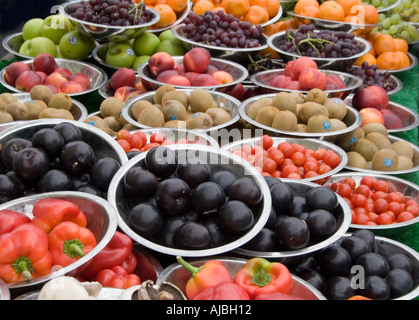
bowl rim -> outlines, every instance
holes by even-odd
[[[290,11],[286,13],[297,18],[309,19],[315,21],[317,21],[327,23],[334,25],[344,25],[360,27],[374,27],[380,24],[361,24],[348,22],[329,20],[323,19],[305,16],[297,14],[293,11]]]
[[[135,241],[152,250],[169,255],[175,256],[179,255],[185,257],[194,257],[211,256],[230,251],[234,248],[239,246],[245,243],[255,236],[263,227],[268,219],[271,208],[271,199],[269,195],[269,189],[267,183],[254,167],[236,155],[223,151],[217,148],[200,145],[179,145],[169,145],[165,146],[175,151],[180,151],[184,150],[191,151],[206,152],[210,154],[215,154],[229,160],[239,165],[253,177],[261,189],[263,196],[263,208],[259,218],[250,230],[242,236],[231,242],[212,248],[195,250],[172,248],[154,242],[143,237],[132,230],[129,226],[122,218],[117,207],[115,196],[118,183],[132,166],[136,165],[139,161],[145,158],[147,152],[144,152],[134,157],[118,170],[111,181],[108,191],[108,202],[117,209],[118,221],[118,227]]]
[[[81,92],[67,94],[68,96],[73,97],[82,96],[93,92],[97,90],[105,84],[108,80],[108,76],[106,72],[101,68],[93,64],[84,61],[68,59],[60,58],[55,58],[56,63],[59,65],[60,62],[66,62],[78,65],[86,66],[94,70],[100,75],[101,79],[99,83],[95,86],[91,88]],[[0,83],[5,87],[11,91],[15,93],[26,93],[17,89],[13,86],[8,83],[5,79],[5,72],[7,65],[0,71]],[[21,62],[29,65],[29,64],[33,63],[34,58],[29,60],[23,60],[19,62]]]
[[[397,0],[396,2],[392,4],[387,7],[381,9],[377,9],[378,14],[379,13],[386,12],[397,7],[398,6],[399,6],[402,1],[403,0]]]
[[[288,136],[304,138],[310,137],[311,138],[317,138],[323,140],[327,137],[331,137],[346,133],[351,131],[355,129],[360,126],[362,122],[362,118],[359,112],[354,108],[346,105],[347,109],[355,115],[356,121],[352,124],[343,130],[339,130],[335,131],[320,133],[314,133],[296,132],[280,130],[261,124],[250,118],[247,114],[245,109],[253,102],[263,98],[275,96],[278,93],[274,93],[270,94],[264,94],[255,96],[245,100],[240,104],[239,111],[240,116],[247,122],[257,127],[267,131],[273,132],[277,134]]]
[[[350,172],[342,172],[333,175],[325,184],[336,182],[347,177],[358,178],[366,176],[370,176],[379,179],[383,179],[387,181],[394,181],[403,184],[408,187],[412,188],[419,193],[419,186],[414,183],[404,179],[397,177],[389,175],[377,174],[358,173]],[[363,225],[350,223],[350,228],[357,229],[367,229],[372,231],[393,230],[401,228],[415,224],[419,222],[419,216],[407,221],[395,223],[387,225]]]
[[[0,300],[10,300],[10,292],[8,287],[6,283],[1,279],[0,280]]]
[[[177,19],[174,23],[166,27],[156,28],[151,28],[145,31],[147,32],[158,33],[168,30],[177,25],[183,22],[183,21],[187,16],[191,10],[192,8],[192,1],[188,0],[185,8],[182,13]]]
[[[75,191],[57,191],[53,192],[41,193],[23,197],[9,201],[0,205],[0,210],[12,207],[12,206],[29,201],[34,201],[46,198],[77,198],[90,200],[104,208],[107,213],[109,220],[109,225],[108,229],[102,238],[90,252],[68,266],[54,271],[47,275],[37,277],[27,281],[16,282],[7,284],[11,290],[40,284],[57,277],[62,276],[81,266],[85,263],[89,261],[107,245],[117,228],[117,217],[115,208],[108,203],[105,199],[95,195],[83,192]]]
[[[407,67],[393,70],[385,69],[378,69],[376,70],[382,71],[386,71],[390,73],[398,73],[410,70],[414,68],[418,63],[418,58],[413,54],[409,52],[406,53],[409,58],[410,62],[410,65]]]
[[[313,57],[309,57],[316,62],[325,62],[342,61],[355,60],[367,53],[371,50],[371,46],[368,41],[358,36],[354,36],[354,39],[358,41],[361,44],[365,46],[364,50],[356,55],[352,55],[348,57],[329,58]],[[290,29],[288,30],[284,30],[274,34],[268,37],[267,42],[269,47],[277,52],[281,55],[288,56],[295,58],[304,57],[301,55],[287,52],[280,49],[280,48],[273,44],[273,41],[278,38],[282,37],[287,34]],[[314,30],[313,33],[318,33],[325,30]],[[290,30],[293,31],[295,30]]]
[[[232,117],[231,120],[225,123],[205,129],[193,129],[194,131],[205,132],[212,132],[221,129],[223,129],[235,123],[240,119],[240,115],[239,111],[240,101],[232,96],[228,94],[222,92],[216,91],[210,91],[210,94],[222,97],[232,102],[237,108],[237,112],[236,116]],[[121,113],[125,120],[139,128],[144,129],[152,129],[152,127],[147,126],[140,123],[131,117],[129,113],[129,110],[133,104],[139,100],[150,97],[150,96],[154,95],[155,91],[148,91],[133,98],[124,103],[122,108]],[[191,87],[190,89],[180,88],[175,88],[176,91],[190,92],[199,87]]]
[[[109,46],[109,43],[102,43],[98,45],[92,50],[92,56],[94,60],[103,66],[111,69],[115,70],[115,71],[119,69],[119,67],[108,64],[102,59],[98,56],[98,51],[106,46],[110,47]],[[105,85],[107,84],[105,83],[101,88]]]

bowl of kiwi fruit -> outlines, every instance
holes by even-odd
[[[198,88],[192,89],[181,89],[175,88],[170,85],[165,85],[160,87],[155,91],[150,91],[131,99],[124,104],[121,113],[124,119],[135,126],[143,129],[155,127],[170,127],[194,130],[198,130],[209,133],[231,126],[240,119],[239,110],[240,101],[230,95],[221,92]]]

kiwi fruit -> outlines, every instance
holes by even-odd
[[[329,132],[332,131],[331,125],[329,117],[328,117],[324,115],[314,115],[308,119],[307,126],[308,132],[315,133]]]
[[[13,94],[6,92],[5,93],[2,93],[1,92],[0,97],[5,100],[4,101],[8,104],[12,102],[18,101],[18,100]]]
[[[329,117],[331,118],[335,118],[341,120],[346,116],[347,112],[347,107],[344,101],[338,98],[328,98],[323,104],[327,109],[329,113]]]
[[[165,122],[164,115],[162,111],[155,107],[151,107],[149,108],[145,108],[140,114],[138,118],[138,122],[146,126],[153,127],[161,127],[163,126]]]
[[[172,100],[176,100],[180,102],[184,105],[185,109],[187,109],[189,105],[189,98],[186,92],[182,91],[174,90],[176,91],[170,91],[165,93],[162,97],[160,104],[162,104],[163,105],[165,101]]]
[[[297,132],[308,133],[307,125],[305,124],[303,124],[297,123],[295,131]]]
[[[123,101],[115,97],[108,97],[101,102],[99,109],[101,116],[104,118],[111,116],[119,117],[120,114],[124,103]]]
[[[125,123],[122,128],[123,129],[130,131],[137,130],[138,130],[138,127],[133,124],[129,123]]]
[[[348,158],[348,162],[347,165],[353,167],[363,169],[367,169],[367,162],[365,158],[360,154],[359,153],[354,151],[351,151],[347,153]]]
[[[382,134],[378,132],[370,132],[365,138],[373,142],[378,148],[378,149],[391,148],[392,146],[392,145],[390,141],[387,137]]]
[[[289,93],[294,97],[294,100],[295,98],[297,104],[301,104],[305,102],[305,97],[303,93],[301,92],[293,91]]]
[[[293,112],[295,115],[297,107],[297,103],[294,97],[294,96],[287,92],[278,92],[272,99],[272,106],[276,107],[279,110],[287,110]]]
[[[139,115],[145,108],[150,107],[153,105],[152,103],[146,100],[138,100],[132,104],[131,109],[131,111],[132,117],[137,120]]]
[[[345,134],[337,141],[337,145],[342,148],[345,152],[349,152],[351,148],[352,144],[354,144],[357,139],[360,139],[365,137],[365,135],[364,130],[360,127],[359,127],[354,130]]]
[[[83,122],[96,127],[99,128],[104,128],[109,127],[106,121],[102,117],[94,115],[90,115],[92,116],[88,116]]]
[[[49,100],[53,97],[54,94],[53,93],[49,87],[45,85],[37,85],[33,87],[32,87],[30,91],[30,96],[32,100],[40,100],[44,102],[46,104],[48,104]]]
[[[306,102],[314,102],[319,104],[323,104],[326,102],[327,98],[327,97],[326,93],[322,90],[317,88],[313,88],[306,94],[305,99]]]
[[[162,108],[161,111],[163,112],[165,121],[174,120],[186,120],[187,114],[186,110],[182,102],[181,102],[177,100],[167,100],[162,104]]]
[[[251,103],[248,107],[246,113],[250,119],[255,120],[258,114],[263,108],[268,106],[272,106],[272,99],[270,98],[263,98],[261,99]]]
[[[62,92],[59,92],[52,96],[48,102],[48,107],[51,108],[61,109],[70,110],[73,104],[71,97],[66,94]]]
[[[360,154],[368,161],[372,160],[374,156],[379,150],[377,146],[371,141],[365,138],[360,138],[362,139],[357,139],[353,145],[352,144],[351,151],[359,152],[358,153]]]
[[[225,110],[222,108],[218,107],[216,108],[211,108],[207,109],[206,113],[209,114],[213,121],[213,126],[217,126],[225,123],[231,120],[231,115]]]
[[[372,168],[373,170],[384,171],[393,171],[397,170],[398,166],[399,156],[395,150],[386,148],[382,149],[375,153],[374,157],[372,159]]]
[[[6,107],[4,111],[5,111],[11,115],[15,121],[20,120],[28,120],[29,116],[29,111],[25,103],[17,101],[13,101],[15,102],[9,103]]]
[[[295,114],[292,111],[288,110],[280,110],[274,117],[271,126],[276,129],[286,131],[292,131],[292,132],[296,131],[297,122],[297,118]]]
[[[271,127],[274,118],[280,111],[276,108],[272,106],[268,106],[264,108],[258,113],[258,114],[255,120],[257,122],[263,125]]]
[[[413,168],[413,161],[409,158],[406,156],[399,156],[398,159],[398,166],[396,170],[398,171],[401,170],[407,170]]]
[[[376,122],[372,123],[370,123],[363,126],[362,127],[363,131],[364,129],[365,136],[372,132],[378,132],[386,136],[388,136],[388,131],[386,127],[383,124]]]
[[[118,118],[114,116],[108,116],[110,117],[106,117],[103,119],[107,124],[107,126],[111,129],[116,132],[122,129],[122,125]]]
[[[40,118],[39,117],[39,113],[43,110],[47,108],[47,104],[44,101],[40,100],[29,100],[24,102],[28,109],[29,113],[28,120],[32,120]]]
[[[396,141],[391,145],[391,149],[395,150],[398,154],[400,156],[405,156],[413,160],[414,154],[414,150],[410,144],[406,141]]]
[[[207,129],[213,126],[213,121],[210,115],[204,112],[196,112],[191,116],[186,119],[186,128],[189,129]]]
[[[170,120],[164,123],[163,127],[171,128],[175,128],[186,129],[186,121],[180,120]]]
[[[117,133],[117,131],[115,131],[108,127],[104,127],[102,128],[98,128],[101,130],[105,132],[106,133],[111,136],[115,136]]]
[[[161,104],[161,100],[163,96],[166,92],[173,91],[175,91],[175,89],[173,86],[166,84],[167,85],[163,85],[158,88],[157,89],[153,95],[153,99],[154,103],[159,104]]]
[[[209,91],[208,91],[204,89],[193,89],[189,94],[189,106],[191,110],[193,113],[202,112],[206,112],[206,110],[215,106],[215,103],[212,96]]]
[[[0,110],[0,123],[3,123],[10,122],[14,121],[13,117],[7,112],[3,110]]]
[[[334,131],[338,131],[343,130],[347,128],[346,124],[342,121],[338,119],[334,118],[330,118],[329,122],[330,120],[331,129],[329,130]]]
[[[5,106],[6,107],[8,103],[1,97],[0,98],[0,110],[5,110]]]
[[[43,109],[39,114],[39,119],[48,118],[54,118],[70,120],[75,120],[74,117],[71,112],[65,109],[49,108],[50,107]]]
[[[302,123],[308,124],[307,123],[308,121],[312,116],[317,115],[323,115],[327,117],[330,116],[326,107],[320,104],[313,102],[304,102],[298,109],[298,116]]]

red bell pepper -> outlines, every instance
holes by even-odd
[[[230,274],[227,268],[223,264],[223,263],[217,260],[210,260],[205,263],[199,267],[195,267],[188,263],[180,257],[178,255],[177,261],[184,267],[191,272],[192,276],[188,281],[186,285],[185,292],[188,299],[192,299],[205,289],[216,285],[220,283],[227,282],[233,282]]]
[[[96,276],[101,270],[106,269],[110,269],[115,266],[122,266],[126,269],[129,274],[131,270],[135,270],[137,261],[131,258],[133,246],[133,240],[128,236],[122,232],[116,231],[111,239],[105,247],[92,259],[90,263],[83,272],[84,277],[92,282],[96,277]],[[135,262],[135,266],[133,265]]]
[[[126,289],[132,286],[141,284],[141,281],[138,275],[134,274],[128,274],[125,269],[121,266],[115,266],[110,269],[106,269],[102,270],[98,273],[96,277],[96,281],[100,283],[105,287],[109,287]]]
[[[51,255],[48,249],[48,238],[44,231],[35,225],[30,223],[26,223],[16,228],[10,232],[0,236],[0,278],[7,283],[22,281],[51,273],[52,261]]]
[[[82,227],[86,227],[87,223],[86,217],[84,213],[80,210],[78,206],[72,202],[56,198],[46,198],[42,199],[35,203],[32,210],[34,217],[31,222],[39,227],[47,233],[48,233],[58,224],[63,221],[71,221]]]
[[[2,210],[0,210],[0,235],[7,233],[11,231],[17,227],[23,224],[28,223],[31,221],[30,217],[29,217],[23,213],[10,210],[6,209]]]
[[[55,226],[48,235],[49,249],[52,256],[52,265],[59,265],[65,267],[81,258],[95,247],[97,243],[94,234],[88,229],[80,226],[70,221],[64,221]]]
[[[232,282],[223,282],[211,287],[207,287],[193,298],[193,300],[250,300],[248,293],[240,286]]]
[[[237,272],[234,278],[234,282],[244,288],[252,299],[261,294],[281,292],[281,293],[290,294],[293,288],[293,280],[291,274],[286,266],[278,262],[270,262],[263,258],[253,258],[248,260],[241,270]]]

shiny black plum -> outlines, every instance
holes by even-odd
[[[147,203],[142,203],[132,208],[129,214],[129,223],[133,230],[138,233],[138,234],[147,238],[155,235],[159,233],[164,223],[164,219],[157,207],[154,206]]]
[[[47,172],[40,178],[38,182],[37,187],[38,192],[45,192],[60,191],[73,190],[73,184],[70,176],[66,172],[56,169],[54,169]]]
[[[308,207],[306,203],[305,199],[303,196],[299,196],[295,195],[289,209],[288,214],[288,215],[293,216],[299,217],[301,213],[308,211]]]
[[[231,183],[229,188],[228,195],[231,200],[236,200],[240,201],[244,203],[248,206],[253,207],[257,205],[262,201],[263,197],[261,190],[254,179],[250,177],[245,176],[237,179],[232,183]]]
[[[360,294],[371,299],[376,300],[385,300],[389,298],[390,296],[390,287],[386,280],[378,276],[369,276],[365,278],[365,281],[364,288],[360,290]]]
[[[335,192],[326,187],[320,186],[319,187],[311,188],[305,195],[306,202],[310,210],[323,209],[329,211],[333,211],[338,205],[338,200]]]
[[[260,232],[253,238],[244,245],[243,248],[254,251],[271,252],[277,251],[278,247],[278,243],[277,238],[275,232],[267,228],[262,228]]]
[[[342,276],[347,276],[349,273],[352,266],[352,262],[351,258],[349,254],[345,249],[337,245],[333,245],[322,250],[319,257],[319,264],[320,270],[323,275],[327,277]]]
[[[7,174],[0,174],[0,196],[4,196],[6,200],[8,200],[12,199],[18,195],[19,195],[21,190],[19,181]]]
[[[190,189],[186,182],[178,178],[170,178],[160,182],[156,190],[156,200],[158,207],[162,212],[163,214],[170,215],[176,215],[184,212],[188,208],[190,201]]]
[[[185,223],[188,221],[183,215],[175,215],[177,216],[173,216],[165,217],[163,225],[160,233],[158,236],[159,241],[164,245],[169,247],[174,248],[177,246],[176,239],[176,233],[179,228]]]
[[[71,175],[78,176],[88,172],[95,161],[95,154],[91,146],[87,143],[80,140],[67,142],[62,149],[61,153],[59,157],[63,170]]]
[[[235,235],[239,235],[243,234],[249,230],[252,226],[254,221],[254,216],[252,210],[244,203],[240,201],[236,200],[230,200],[221,207],[218,212],[218,216],[222,229],[228,234]]]
[[[334,233],[336,229],[337,223],[335,218],[329,211],[321,209],[317,209],[310,212],[307,217],[306,222],[310,230],[310,235],[316,240],[323,240],[329,237]]]
[[[192,207],[196,212],[204,215],[213,213],[218,211],[219,208],[224,204],[226,200],[226,196],[222,187],[217,184],[213,182],[204,182],[197,186],[192,192],[191,201]]]
[[[57,124],[52,128],[59,133],[60,133],[66,143],[73,141],[80,140],[82,140],[82,135],[81,131],[78,127],[73,124],[69,122],[62,122],[58,124]]]
[[[352,261],[354,261],[361,255],[368,252],[372,252],[370,246],[365,243],[365,241],[360,238],[352,236],[343,239],[340,246],[346,250],[350,254]]]
[[[377,252],[377,244],[376,242],[374,233],[372,231],[365,229],[355,231],[352,235],[354,237],[361,238],[369,246],[371,250],[371,252]]]
[[[367,276],[375,275],[385,278],[389,271],[390,271],[390,267],[386,259],[378,253],[369,252],[361,255],[355,260],[354,264],[363,267],[365,272],[366,277]]]
[[[280,245],[282,249],[289,250],[293,250],[300,249],[304,247],[309,243],[310,239],[310,231],[306,222],[300,218],[294,217],[285,216],[280,219],[276,225],[275,230]]]
[[[399,297],[408,293],[414,289],[415,283],[410,273],[405,270],[401,269],[393,269],[387,274],[386,280],[390,287],[390,294],[392,298]]]
[[[158,178],[167,178],[176,171],[177,167],[177,159],[176,155],[173,150],[163,146],[159,146],[151,149],[147,153],[144,159],[144,164],[147,169],[155,174]]]
[[[336,276],[331,278],[326,281],[324,290],[324,294],[328,300],[346,300],[355,295],[356,293],[355,289],[352,288],[350,279],[340,276]]]
[[[100,197],[104,197],[104,195],[100,189],[90,183],[86,184],[84,184],[77,187],[74,189],[77,191],[83,192],[95,195]]]
[[[176,240],[179,247],[187,249],[193,249],[193,250],[206,248],[210,245],[211,241],[211,236],[209,231],[206,226],[197,222],[192,221],[188,221],[178,228],[176,235]]]
[[[32,143],[30,140],[22,138],[13,138],[9,140],[8,140],[3,146],[1,150],[1,159],[6,168],[12,168],[13,159],[16,153],[25,148],[32,147]]]
[[[123,183],[125,191],[128,195],[140,197],[147,198],[154,195],[157,189],[159,182],[157,177],[153,173],[149,172],[138,166],[134,166],[128,170],[124,177]]]
[[[270,187],[272,201],[272,205],[275,209],[278,214],[284,214],[288,215],[290,211],[294,198],[294,192],[287,184],[283,182],[278,180],[278,181]]]
[[[410,273],[412,276],[414,273],[414,265],[412,259],[410,258],[406,255],[402,253],[396,253],[392,255],[387,259],[391,270],[396,269],[403,269]]]
[[[314,287],[320,291],[323,291],[325,286],[326,279],[323,277],[321,273],[316,270],[312,269],[307,269],[302,271],[297,275],[301,278],[306,281]]]
[[[223,232],[221,225],[218,219],[214,218],[210,217],[212,218],[207,218],[202,221],[202,224],[207,228],[210,233],[211,239],[210,245],[211,247],[215,247],[220,246],[226,243],[228,239],[227,235]]]
[[[49,159],[52,160],[58,157],[65,143],[63,136],[57,131],[52,128],[43,128],[34,133],[32,139],[32,143],[33,147],[42,148],[48,156]]]
[[[91,182],[102,191],[107,191],[109,187],[110,182],[114,176],[121,166],[119,162],[112,158],[108,157],[103,158],[99,159],[94,163],[90,169],[89,173]]]
[[[48,157],[44,151],[40,149],[31,147],[20,150],[14,157],[13,160],[13,170],[21,181],[26,184],[33,184],[37,183],[38,179],[49,170],[49,161]]]
[[[205,163],[189,163],[185,164],[179,164],[177,171],[178,177],[183,180],[188,184],[190,188],[194,188],[203,183],[208,181],[211,175],[211,169],[209,165]]]
[[[226,170],[220,170],[213,173],[212,174],[209,180],[209,181],[214,182],[220,185],[223,189],[227,195],[230,185],[239,177],[230,171]]]

